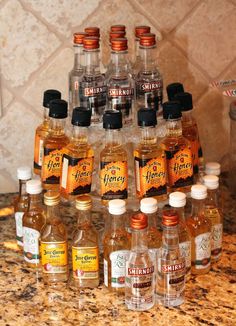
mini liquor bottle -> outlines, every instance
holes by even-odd
[[[105,146],[100,154],[100,172],[101,194],[101,198],[104,204],[109,200],[114,199],[126,199],[128,196],[127,188],[128,190],[128,174],[127,153],[122,142],[120,129],[122,128],[122,115],[120,111],[106,111],[103,116],[103,127],[105,130]]]
[[[141,131],[141,138],[139,143],[137,147],[134,151],[135,176],[136,184],[136,193],[137,197],[141,198],[146,197],[155,197],[159,201],[164,201],[167,197],[167,179],[166,158],[164,150],[157,144],[156,129],[157,120],[156,115],[156,111],[153,109],[149,109],[141,108],[138,112],[138,125]]]
[[[185,257],[186,271],[186,275],[190,277],[191,269],[191,234],[187,226],[185,218],[185,213],[184,209],[186,204],[186,194],[181,192],[174,192],[169,195],[169,205],[177,212],[179,219],[179,225],[178,229],[179,237],[179,247],[181,255]]]
[[[58,192],[48,190],[44,195],[44,203],[46,206],[46,222],[41,230],[40,235],[40,253],[43,279],[45,284],[54,284],[60,282],[66,282],[68,278],[68,249],[67,232],[65,226],[61,220],[60,215],[59,206],[60,200],[60,196]]]
[[[34,173],[38,175],[42,174],[41,173],[43,154],[43,147],[44,139],[48,136],[49,130],[49,105],[50,101],[55,99],[59,99],[61,98],[61,94],[60,92],[56,90],[50,89],[51,90],[46,90],[44,93],[43,101],[44,113],[44,119],[42,123],[37,128],[35,133],[34,154]]]
[[[96,124],[101,123],[103,113],[105,109],[106,103],[106,89],[105,78],[100,71],[99,46],[99,38],[95,37],[86,37],[83,39],[83,43],[85,58],[85,69],[80,86],[80,106],[88,109],[92,111],[92,116],[91,120],[92,124]]]
[[[134,80],[130,77],[131,73],[129,70],[130,65],[128,59],[128,46],[126,38],[111,39],[112,61],[110,71],[110,75],[107,80],[107,106],[108,110],[117,110],[122,112],[123,127],[131,125],[133,121],[134,107]]]
[[[131,243],[130,234],[126,231],[125,226],[125,222],[126,204],[124,200],[116,199],[109,201],[108,206],[109,214],[108,221],[108,225],[104,234],[103,242],[104,254],[104,284],[110,291],[114,291],[118,293],[124,293],[125,285],[125,269],[127,260],[128,260]]]
[[[135,77],[137,73],[138,73],[140,69],[141,59],[139,51],[140,36],[143,34],[145,34],[150,33],[151,29],[149,26],[148,26],[142,25],[144,26],[136,26],[135,29],[135,47],[133,63],[133,71],[134,77]]]
[[[91,213],[92,203],[90,195],[81,195],[76,198],[75,206],[78,211],[77,220],[77,226],[73,234],[72,239],[72,262],[73,278],[74,284],[80,287],[86,287],[93,288],[99,286],[99,262],[98,239],[98,234],[92,223],[91,218]]]
[[[167,161],[168,185],[169,191],[174,191],[178,190],[184,192],[188,192],[190,188],[193,183],[193,164],[192,157],[191,146],[188,140],[182,136],[181,113],[181,108],[179,102],[174,101],[170,101],[163,104],[163,117],[166,121],[167,134],[163,141],[162,141],[161,145],[165,152]]]
[[[212,262],[218,261],[220,259],[222,252],[222,244],[223,222],[223,217],[222,212],[220,206],[218,193],[219,183],[219,177],[212,175],[207,175],[203,177],[204,184],[207,188],[208,195],[205,203],[206,207],[205,212],[206,216],[211,222],[211,258]]]
[[[167,85],[166,89],[169,102],[170,101],[171,101],[175,100],[175,96],[179,93],[183,93],[184,92],[184,88],[182,83],[178,82],[174,82],[176,83],[172,83],[168,85]]]
[[[34,268],[38,267],[40,262],[39,257],[40,252],[39,249],[39,242],[40,232],[42,228],[45,223],[45,218],[42,206],[41,191],[42,193],[42,185],[40,180],[31,180],[26,182],[26,190],[29,195],[29,206],[28,211],[24,214],[23,219],[23,242],[24,260],[28,266]]]
[[[73,134],[69,144],[65,148],[66,154],[63,155],[62,170],[60,185],[60,193],[65,199],[74,200],[77,195],[89,193],[91,189],[94,156],[94,152],[91,146],[88,142],[88,127],[90,126],[91,116],[91,111],[84,108],[75,108],[73,111],[72,118],[71,122],[73,126]]]
[[[19,167],[17,170],[17,177],[19,181],[19,192],[18,196],[15,201],[14,206],[15,215],[16,227],[16,237],[18,248],[22,250],[23,244],[23,228],[22,221],[24,213],[28,210],[29,205],[28,196],[26,189],[26,182],[31,179],[32,175],[32,172],[30,167],[25,166],[23,167]]]
[[[179,217],[176,211],[173,210],[163,211],[162,223],[163,227],[162,246],[160,250],[159,260],[158,264],[157,279],[156,288],[157,300],[161,302],[166,307],[178,306],[184,302],[185,274],[185,257],[181,254],[179,246],[179,235],[178,231]]]
[[[191,216],[187,220],[187,225],[190,231],[191,235],[191,251],[192,268],[191,270],[192,274],[205,274],[210,271],[211,263],[211,223],[206,216],[205,211],[205,200],[207,197],[207,188],[203,185],[195,185],[191,187],[192,207]]]
[[[131,228],[132,232],[131,249],[129,259],[126,265],[126,272],[125,295],[125,302],[128,309],[138,311],[143,311],[148,310],[153,307],[155,302],[154,291],[155,287],[154,276],[155,271],[153,258],[151,254],[148,249],[148,239],[147,234],[148,222],[148,218],[145,214],[141,213],[135,213],[131,218]]]
[[[135,79],[136,87],[136,96],[137,110],[144,107],[154,109],[157,113],[162,104],[163,94],[163,81],[162,76],[157,66],[156,59],[156,38],[155,34],[150,33],[146,34],[142,34],[140,37],[140,43],[139,52],[141,60],[140,61],[140,69],[137,74]]]
[[[50,131],[49,135],[45,138],[44,143],[44,153],[43,157],[41,178],[44,189],[49,190],[59,190],[62,164],[62,157],[64,153],[64,148],[69,142],[69,138],[65,134],[65,124],[67,116],[67,102],[63,100],[57,100],[51,101],[49,107],[50,127]]]

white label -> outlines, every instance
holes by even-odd
[[[69,160],[68,159],[64,157],[63,160],[62,172],[62,176],[61,187],[65,188],[66,190],[67,182],[68,168],[68,164]]]
[[[42,139],[40,139],[39,144],[39,150],[38,165],[41,166],[42,166],[43,156],[44,150],[43,146],[44,142]]]
[[[129,256],[129,251],[127,250],[121,250],[113,252],[110,254],[111,266],[111,287],[120,288],[126,287],[125,286],[125,275],[126,261],[128,260]]]
[[[220,222],[220,224],[216,224],[212,226],[211,231],[212,238],[211,245],[211,253],[214,259],[216,259],[220,257],[222,248],[222,238],[223,226]]]
[[[187,271],[190,267],[191,269],[191,243],[190,241],[187,241],[180,243],[179,246],[181,256],[185,258],[185,263]]]
[[[108,265],[107,260],[104,259],[104,284],[107,288],[108,286]]]
[[[21,246],[23,246],[23,230],[22,221],[24,213],[25,212],[17,212],[15,213],[16,227],[16,234],[17,244]]]
[[[136,181],[136,187],[137,191],[141,192],[139,191],[141,190],[140,183],[140,176],[139,167],[139,163],[136,159],[135,161],[135,165]]]
[[[23,227],[23,241],[24,253],[24,257],[25,261],[34,264],[38,264],[39,262],[39,238],[40,234],[39,231],[36,230],[31,228],[25,227]]]
[[[195,264],[195,268],[198,269],[203,269],[208,268],[210,264],[211,250],[211,234],[210,232],[206,232],[208,233],[201,234],[196,237],[195,238],[195,247],[196,245],[195,252],[196,257]]]

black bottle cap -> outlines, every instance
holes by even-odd
[[[181,118],[182,115],[181,110],[181,106],[179,102],[177,101],[170,101],[163,103],[163,118],[166,120],[173,119],[177,119]]]
[[[72,122],[72,125],[85,127],[90,126],[91,122],[91,117],[92,111],[87,109],[83,107],[77,107],[73,109],[71,124]]]
[[[179,101],[181,105],[181,111],[188,111],[192,109],[193,108],[192,99],[192,95],[190,93],[186,92],[183,92],[176,94],[174,98],[175,101]]]
[[[176,94],[184,92],[184,88],[182,83],[176,82],[177,83],[173,83],[169,84],[166,88],[168,97],[169,102],[170,101],[174,100],[174,97]]]
[[[105,112],[103,115],[103,128],[106,129],[121,129],[122,127],[122,114],[120,111],[112,110],[107,110],[109,111],[105,111]]]
[[[67,109],[68,105],[66,101],[61,99],[57,99],[50,101],[49,108],[49,117],[55,118],[58,119],[62,119],[67,117],[68,115],[68,111]]]
[[[61,92],[57,90],[51,89],[44,91],[43,100],[43,106],[49,108],[49,102],[52,100],[57,99],[61,99]]]
[[[142,127],[149,126],[156,126],[157,124],[156,110],[149,108],[140,108],[138,112],[138,126],[144,126]]]

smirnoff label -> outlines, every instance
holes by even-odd
[[[185,268],[185,262],[180,262],[182,263],[167,265],[169,264],[164,264],[161,266],[161,270],[163,273],[178,272],[183,271]]]
[[[154,266],[149,266],[151,267],[143,268],[128,268],[128,276],[143,276],[148,275],[154,273]]]
[[[152,81],[154,82],[138,82],[137,87],[138,85],[139,90],[141,90],[143,92],[148,92],[158,90],[162,90],[163,84],[162,86],[162,81],[154,81],[156,82]]]
[[[102,94],[106,92],[106,86],[101,86],[97,87],[90,87],[84,88],[84,94],[82,94],[86,97],[88,97]]]
[[[123,87],[125,88],[108,88],[108,96],[111,97],[117,97],[122,96],[120,97],[133,96],[134,94],[134,89],[132,88],[126,87],[128,88]]]

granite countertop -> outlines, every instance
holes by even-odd
[[[176,326],[201,325],[227,325],[231,326],[236,325],[236,240],[235,232],[236,228],[236,200],[231,197],[229,193],[224,191],[224,206],[225,212],[224,227],[223,250],[222,258],[219,263],[213,265],[209,274],[191,278],[186,287],[185,295],[186,299],[184,304],[177,308],[166,308],[157,304],[148,312],[136,312],[128,311],[124,303],[123,298],[111,293],[102,285],[95,289],[74,289],[69,285],[59,288],[48,288],[42,282],[41,273],[26,267],[22,256],[16,248],[15,241],[15,221],[13,215],[7,215],[0,209],[0,249],[1,253],[0,260],[0,326],[57,325],[134,325],[140,326],[159,325],[167,326],[172,324]],[[74,209],[69,207],[62,207],[62,218],[69,228],[69,234],[75,223]],[[103,231],[104,220],[101,213],[93,212],[93,221],[99,232]],[[10,206],[13,199],[13,194],[0,195],[0,207]]]

